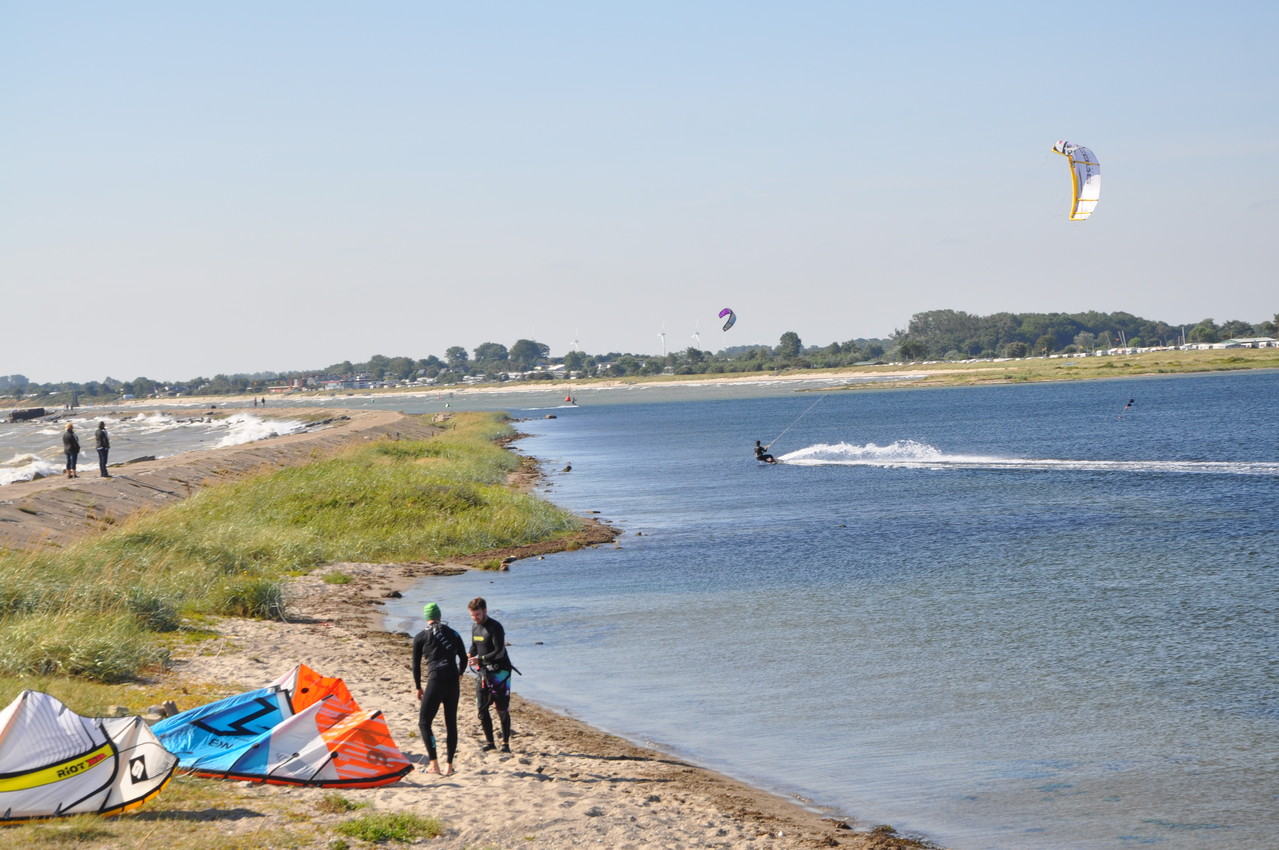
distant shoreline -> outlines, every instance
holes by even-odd
[[[498,394],[534,394],[574,396],[578,391],[596,391],[634,387],[675,389],[754,384],[824,383],[831,391],[976,386],[980,385],[1126,378],[1143,376],[1201,374],[1226,371],[1279,369],[1279,348],[1147,352],[1096,357],[1059,357],[961,362],[935,362],[848,367],[844,369],[702,374],[685,376],[632,376],[616,378],[589,378],[338,391],[306,390],[293,393],[186,396],[89,402],[83,407],[136,410],[162,407],[251,409],[254,399],[267,399],[263,412],[271,411],[272,401],[305,400],[340,408],[350,399],[419,398],[437,394],[460,398]],[[0,404],[0,409],[40,407],[38,401],[5,399]],[[50,414],[62,411],[63,407],[49,408]]]

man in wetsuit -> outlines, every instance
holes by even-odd
[[[512,665],[507,652],[504,630],[500,623],[487,615],[487,604],[485,598],[477,597],[467,604],[472,620],[472,645],[469,652],[471,663],[477,673],[477,709],[486,740],[485,751],[496,749],[492,720],[489,710],[490,704],[495,708],[499,718],[502,737],[501,753],[510,753],[509,741],[511,733],[509,711]]]
[[[754,447],[755,456],[758,461],[768,463],[776,463],[774,456],[766,452],[766,447],[762,446],[760,441],[756,439]]]
[[[412,670],[418,699],[420,703],[419,732],[427,747],[430,763],[426,772],[450,776],[453,772],[453,762],[458,740],[457,723],[457,708],[460,696],[460,684],[467,667],[466,647],[457,632],[441,622],[440,610],[437,604],[428,602],[423,611],[428,626],[414,637]],[[442,705],[446,727],[446,765],[442,772],[438,763],[436,740],[431,729],[436,713]],[[427,671],[425,689],[422,684],[420,667],[425,659]]]

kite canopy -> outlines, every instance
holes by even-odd
[[[1073,193],[1072,207],[1069,218],[1073,221],[1086,220],[1095,209],[1099,199],[1100,185],[1100,167],[1097,158],[1089,148],[1059,139],[1053,147],[1053,151],[1068,158],[1071,170]]]
[[[737,317],[731,308],[725,308],[718,314],[720,318],[727,317],[722,329],[727,332],[735,323]]]
[[[324,677],[302,664],[264,689],[247,692],[167,718],[154,726],[155,732],[178,757],[183,768],[204,776],[280,784],[354,788],[371,787],[393,783],[412,770],[412,766],[395,745],[381,712],[361,710],[340,678]]]
[[[270,684],[288,693],[293,711],[299,712],[317,701],[329,696],[334,696],[358,709],[358,705],[345,685],[344,680],[338,677],[325,677],[303,664],[299,664],[292,670]]]
[[[179,760],[164,749],[141,717],[89,718],[74,713],[56,698],[41,692],[25,690],[0,715],[0,825],[28,819],[91,813],[110,815],[134,809],[159,793],[170,780]]]

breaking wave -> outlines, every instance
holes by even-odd
[[[36,454],[16,454],[7,460],[0,463],[0,486],[10,484],[19,481],[31,480],[37,476],[48,476],[61,473],[63,469],[61,457],[58,464],[37,455]]]
[[[239,445],[267,438],[297,433],[307,429],[307,423],[297,420],[266,418],[247,413],[236,413],[221,419],[202,415],[185,417],[159,413],[144,413],[110,421],[109,432],[112,440],[111,461],[118,462],[141,456],[165,457],[184,452]],[[67,419],[51,425],[43,424],[34,429],[16,428],[0,431],[0,486],[63,473],[65,462],[62,451],[61,438]],[[96,468],[97,458],[92,430],[101,419],[82,417],[70,420],[77,426],[82,446],[79,462],[83,468]]]
[[[948,454],[933,446],[911,440],[900,440],[885,446],[870,443],[859,445],[843,442],[835,444],[818,444],[780,456],[778,460],[786,464],[808,466],[868,466],[886,468],[913,468],[933,470],[972,469],[1022,470],[1045,471],[1158,472],[1245,475],[1279,475],[1279,462],[1223,461],[1049,459],[1021,458],[981,455]]]
[[[225,420],[227,432],[217,444],[218,447],[233,446],[266,438],[291,434],[302,431],[306,426],[305,422],[290,420],[264,419],[248,414],[235,414]]]

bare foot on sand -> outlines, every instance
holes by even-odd
[[[453,775],[454,769],[451,763],[446,764],[440,775],[447,776]]]
[[[442,774],[437,760],[431,760],[425,772],[429,774]]]

